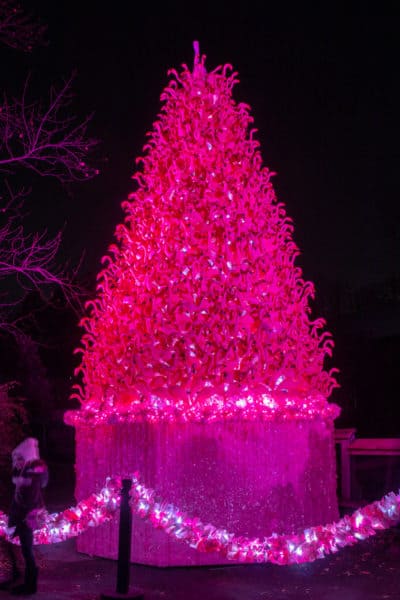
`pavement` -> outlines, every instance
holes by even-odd
[[[85,555],[76,551],[76,542],[74,538],[57,544],[38,546],[35,550],[40,570],[38,592],[34,597],[38,600],[92,600],[110,597],[130,599],[140,590],[145,600],[304,600],[400,600],[400,527],[393,527],[353,546],[342,549],[338,553],[319,560],[301,565],[281,566],[269,564],[235,564],[224,566],[161,568],[131,564],[129,574],[130,588],[127,594],[116,594],[117,574],[117,561]],[[63,490],[58,487],[48,504],[49,510],[61,510],[70,504],[71,488]],[[0,599],[10,597],[8,592],[0,591]]]

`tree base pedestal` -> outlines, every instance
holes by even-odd
[[[259,422],[228,421],[204,424],[198,423],[146,423],[103,425],[76,428],[76,500],[81,500],[103,487],[107,476],[119,475],[125,478],[137,471],[143,484],[155,490],[158,497],[191,516],[233,533],[237,536],[262,537],[273,533],[290,534],[307,527],[334,522],[339,518],[336,491],[336,460],[332,422],[316,419],[311,421]],[[204,554],[191,548],[184,542],[171,538],[163,531],[154,529],[151,524],[134,515],[132,522],[131,562],[159,567],[234,564],[216,553]],[[116,559],[118,554],[118,518],[110,522],[89,530],[77,538],[77,551],[100,557]]]

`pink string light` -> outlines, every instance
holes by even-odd
[[[132,511],[155,527],[164,531],[169,535],[188,544],[192,548],[202,552],[218,552],[231,561],[253,563],[269,562],[281,565],[310,562],[322,558],[347,546],[355,544],[375,534],[377,531],[387,529],[400,521],[400,494],[389,493],[380,500],[358,509],[352,515],[346,516],[335,523],[307,528],[300,533],[287,535],[273,534],[267,537],[251,538],[241,537],[210,524],[205,525],[197,518],[190,517],[174,506],[162,500],[157,500],[155,491],[142,485],[136,473],[132,478],[131,501]],[[105,487],[99,492],[60,513],[49,514],[42,529],[35,531],[34,538],[35,544],[45,544],[56,543],[81,534],[89,528],[101,525],[114,517],[119,506],[120,500],[121,477],[107,478]],[[0,536],[10,539],[6,525],[7,519],[5,514],[0,512]]]

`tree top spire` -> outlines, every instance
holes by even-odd
[[[194,60],[193,75],[201,77],[205,77],[206,71],[204,64],[206,56],[205,55],[201,56],[199,42],[194,40],[193,44],[194,54]]]

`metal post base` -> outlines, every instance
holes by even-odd
[[[110,591],[110,592],[101,593],[100,600],[144,600],[144,593],[138,590],[133,589],[128,591],[126,594],[117,592]]]

